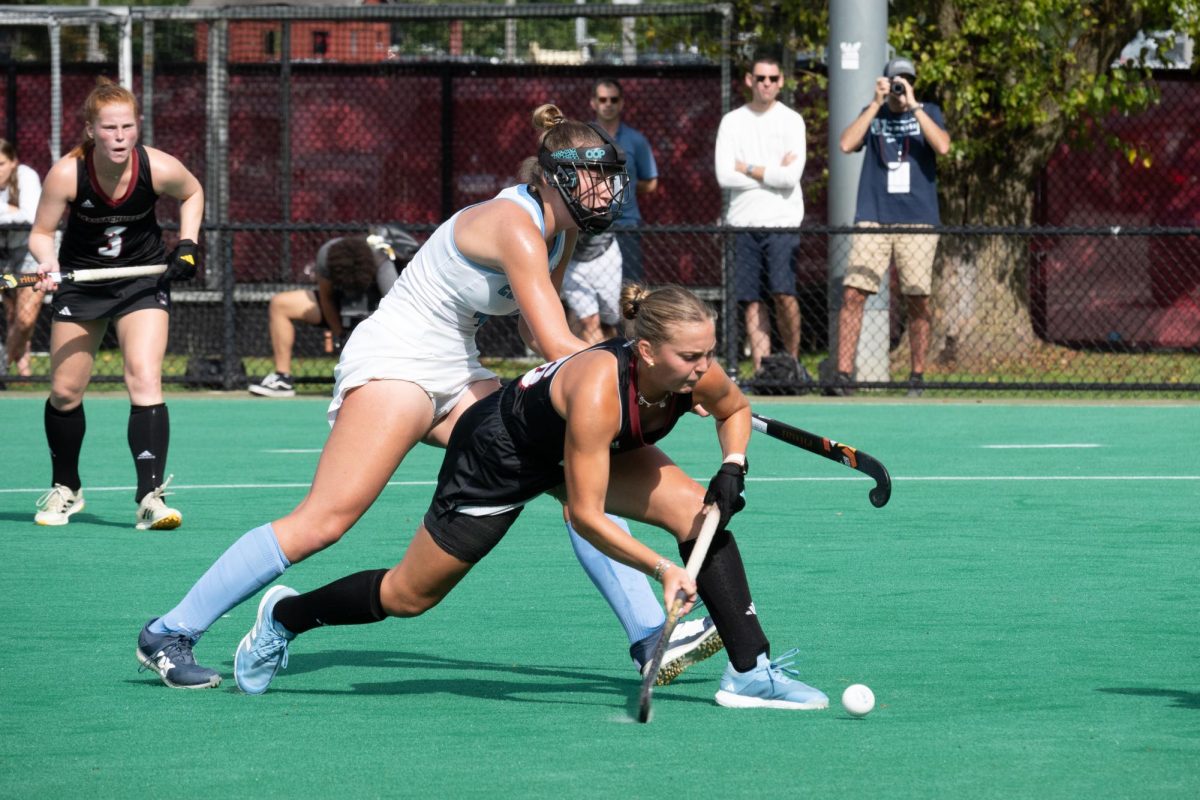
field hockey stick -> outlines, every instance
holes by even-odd
[[[851,446],[822,437],[773,419],[754,413],[752,417],[752,426],[754,430],[841,464],[873,478],[876,484],[869,494],[870,502],[876,507],[883,507],[889,501],[891,493],[891,479],[886,467],[872,456]]]
[[[0,276],[0,291],[32,286],[46,278],[58,283],[68,282],[77,283],[87,283],[107,280],[158,275],[166,271],[166,264],[132,266],[75,270],[68,272],[29,273],[13,274],[7,273]]]
[[[683,591],[679,591],[668,613],[666,621],[655,648],[653,656],[644,673],[639,700],[639,721],[645,723],[649,721],[651,709],[653,688],[656,684],[668,644],[673,631],[680,619],[682,610],[687,598]],[[686,571],[694,582],[700,570],[720,521],[720,510],[715,506],[708,506],[705,518],[686,566]]]

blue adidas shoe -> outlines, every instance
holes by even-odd
[[[234,667],[235,681],[243,693],[258,695],[265,692],[280,668],[286,668],[288,659],[288,644],[295,636],[276,623],[273,617],[273,610],[278,602],[288,597],[297,596],[297,592],[286,586],[275,586],[266,592],[260,603],[255,623],[248,633],[244,636],[235,652]]]
[[[202,666],[196,663],[193,653],[194,643],[190,636],[180,633],[157,634],[150,631],[150,626],[155,620],[151,619],[143,628],[139,636],[136,655],[141,666],[139,671],[153,670],[168,687],[190,689],[216,688],[221,683],[221,675],[216,671]]]
[[[828,707],[828,698],[823,692],[794,679],[799,674],[791,668],[793,658],[799,653],[794,648],[773,661],[765,654],[760,654],[756,666],[748,672],[742,673],[735,670],[732,664],[728,665],[720,682],[720,688],[715,697],[719,705],[731,708],[769,708],[793,710],[809,710],[824,709]]]

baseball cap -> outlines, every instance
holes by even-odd
[[[906,58],[895,58],[887,62],[884,68],[884,77],[891,79],[902,75],[915,77],[916,73],[915,67],[912,61]]]

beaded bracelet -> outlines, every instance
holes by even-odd
[[[653,577],[656,582],[661,582],[662,576],[666,569],[674,565],[673,562],[661,557],[654,567]]]

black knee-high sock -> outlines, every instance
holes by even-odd
[[[760,626],[737,545],[729,531],[720,531],[714,537],[704,564],[697,578],[698,591],[721,636],[735,670],[744,672],[754,667],[760,654],[769,652],[769,643]],[[679,543],[679,552],[685,563],[695,547],[695,541]]]
[[[79,465],[79,457],[86,428],[86,420],[82,403],[71,411],[59,411],[47,400],[44,413],[44,424],[52,462],[52,483],[64,485],[76,492],[82,487],[78,469]]]
[[[320,626],[367,624],[382,621],[387,616],[382,607],[379,590],[387,570],[380,569],[360,572],[342,578],[310,592],[281,600],[276,604],[273,614],[274,618],[290,632],[298,635]]]
[[[165,403],[147,406],[131,405],[128,426],[128,444],[135,463],[137,482],[135,502],[140,502],[142,498],[162,484],[166,466],[170,430],[168,409]]]

